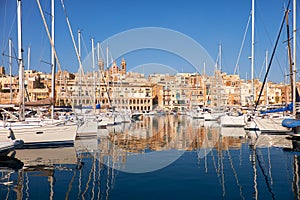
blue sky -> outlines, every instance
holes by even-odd
[[[208,1],[188,0],[112,0],[108,1],[96,0],[81,1],[77,0],[64,0],[64,1],[73,31],[77,42],[77,30],[80,29],[82,33],[82,57],[86,57],[91,50],[91,42],[90,38],[94,38],[95,42],[102,42],[114,35],[131,29],[147,27],[158,27],[173,30],[185,35],[201,45],[215,62],[218,55],[218,46],[222,43],[222,71],[233,74],[247,23],[251,10],[251,0],[212,0]],[[284,8],[287,4],[288,0],[262,0],[256,1],[255,12],[255,77],[263,79],[265,53],[266,49],[271,54],[277,36],[284,12]],[[30,68],[50,73],[50,65],[40,62],[40,60],[50,61],[50,45],[36,1],[23,0],[23,41],[25,68],[27,68],[27,49],[30,45],[31,51]],[[145,66],[149,63],[157,63],[161,66],[165,65],[180,72],[194,72],[195,70],[187,61],[172,53],[155,50],[148,49],[141,51],[135,51],[122,55],[126,60],[128,69],[136,69],[141,65]],[[55,6],[56,12],[56,35],[55,46],[63,69],[76,72],[78,68],[76,55],[60,1],[56,0]],[[12,38],[17,53],[16,0],[0,0],[0,49],[1,53],[0,65],[4,65],[8,71],[8,57],[1,54],[3,53],[8,54],[8,39]],[[284,71],[288,69],[286,44],[286,29],[284,28],[272,66],[269,77],[270,80],[277,82],[283,81]],[[250,25],[246,37],[239,64],[240,69],[239,73],[242,78],[250,80],[250,70],[251,64],[248,58],[251,54],[251,23]],[[41,3],[50,26],[50,17],[46,13],[50,13],[50,0],[43,0]],[[17,74],[17,64],[14,60],[13,68],[14,73]],[[111,56],[119,62],[121,58],[117,58],[111,52]],[[159,66],[151,71],[159,73]],[[290,13],[290,24],[292,29],[292,13]],[[179,41],[174,41],[174,45],[182,45]],[[299,14],[299,5],[297,5],[298,12]],[[199,63],[200,67],[204,63]]]

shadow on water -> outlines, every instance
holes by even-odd
[[[25,164],[18,159],[10,156],[0,156],[0,170],[9,170],[18,171],[18,170],[23,168],[24,165]]]

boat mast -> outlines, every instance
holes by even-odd
[[[264,86],[265,86],[266,79],[268,75],[270,69],[274,56],[279,40],[283,27],[286,17],[286,16],[288,13],[289,6],[290,4],[290,0],[287,7],[287,9],[284,14],[284,16],[281,23],[280,28],[275,44],[273,51],[270,58],[270,62],[269,62],[267,71],[265,75],[261,89],[259,93],[257,101],[256,100],[254,111],[258,110],[257,109],[258,104],[260,100]]]
[[[52,85],[51,92],[51,99],[52,103],[51,108],[51,117],[53,120],[54,114],[55,96],[55,76],[56,66],[54,53],[54,49],[52,47],[51,56],[51,60],[52,72],[51,87]],[[54,31],[54,4],[55,4],[54,0],[52,0],[51,3],[51,39],[54,45],[55,32]]]
[[[98,89],[99,93],[98,95],[99,103],[100,105],[101,98],[101,94],[100,90],[101,91],[100,87],[101,85],[102,69],[103,62],[101,62],[102,60],[100,62],[100,44],[98,41],[97,46],[97,55],[98,65],[99,69],[97,74],[98,78],[97,76],[97,82],[99,82],[98,86],[99,90]],[[98,79],[99,76],[99,81]]]
[[[296,47],[296,30],[297,32],[296,23],[296,0],[294,0],[293,3],[293,40],[293,60],[294,58],[293,65],[293,70],[292,74],[293,78],[293,85],[292,89],[293,93],[293,116],[295,116],[296,112],[296,89],[297,91],[296,82]]]
[[[268,98],[268,80],[266,77],[266,99],[265,103],[266,101],[266,105],[267,107],[269,103]],[[266,73],[267,73],[268,65],[268,51],[266,51],[265,60]]]
[[[13,96],[12,91],[12,41],[13,40],[9,39],[9,69],[10,73],[9,71],[10,75],[10,103],[12,103]]]
[[[82,76],[81,61],[81,32],[82,31],[78,30],[78,57],[79,67],[80,65],[79,70],[79,82],[80,86],[79,87],[79,96],[80,100],[79,104],[81,107],[81,113],[82,111],[82,93],[81,95],[82,87]]]
[[[289,73],[291,89],[292,103],[294,100],[294,95],[295,91],[293,90],[294,88],[293,66],[292,56],[290,44],[290,37],[289,22],[288,13],[286,16],[286,23],[287,35],[288,51],[289,67],[289,72],[291,73]],[[289,10],[286,11],[289,12]],[[294,109],[293,112],[294,114]]]
[[[107,45],[106,52],[106,69],[107,71],[109,67],[108,54],[108,47]]]
[[[95,67],[95,60],[94,53],[95,55],[94,48],[94,38],[91,38],[92,44],[92,59],[93,75],[93,103],[94,105],[93,106],[95,112],[96,108],[96,79],[95,72],[96,74]]]
[[[251,80],[252,90],[253,101],[254,103],[255,99],[254,93],[255,95],[254,86],[254,41],[255,43],[254,39],[255,33],[254,35],[255,27],[254,25],[255,21],[255,17],[254,13],[255,5],[255,0],[252,0],[252,40],[251,44],[252,42],[251,55]]]
[[[222,92],[223,94],[222,86],[223,82],[222,77],[222,45],[220,42],[219,47],[219,71],[218,78],[217,89],[218,87],[217,94],[217,105],[219,108],[222,103],[223,105]]]
[[[22,30],[21,11],[21,0],[17,0],[17,14],[18,40],[18,55],[19,73],[19,100],[18,98],[19,104],[19,118],[20,120],[24,120],[25,118],[25,114],[24,116],[25,110],[24,103],[25,105],[24,98],[24,68],[22,54],[23,51],[22,46]]]
[[[100,44],[101,43],[97,42],[97,57],[98,63],[100,60]]]
[[[110,80],[110,74],[108,68],[109,68],[108,53],[109,50],[107,45],[106,52],[106,69],[108,73],[107,84],[106,91],[107,89],[108,101],[110,107],[111,105],[110,95],[109,92],[110,92],[109,89],[110,84],[109,86]]]
[[[28,58],[27,63],[27,70],[31,69],[30,68],[30,46],[28,47],[28,51],[27,58],[28,56],[27,60]]]
[[[220,42],[219,47],[219,68],[221,74],[222,72],[222,45]]]

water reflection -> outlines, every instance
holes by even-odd
[[[207,199],[234,198],[247,199],[251,198],[258,199],[286,199],[290,198],[299,199],[299,155],[293,151],[281,151],[291,144],[291,140],[281,137],[272,141],[268,135],[257,139],[256,134],[246,133],[242,128],[221,128],[217,122],[205,122],[201,120],[193,120],[185,116],[161,116],[157,117],[149,116],[140,121],[133,123],[121,124],[104,129],[99,129],[96,136],[81,138],[75,141],[74,147],[69,147],[34,149],[18,149],[13,157],[0,158],[0,199],[116,199],[130,199],[140,197],[144,199],[163,198],[196,198],[200,196]],[[163,163],[166,167],[147,173],[134,174],[130,173],[124,173],[129,166],[137,170],[143,165],[150,167]],[[208,192],[210,188],[214,188],[214,192]],[[170,162],[174,158],[174,154],[176,159]]]
[[[204,144],[207,147],[213,147],[219,139],[219,126],[214,122],[209,122],[204,126],[204,120],[193,120],[184,116],[176,117],[172,115],[171,116],[149,117],[144,117],[143,121],[132,123],[126,126],[109,127],[109,139],[113,144],[127,152],[140,153],[145,153],[145,151],[157,151],[173,149],[182,150],[193,150],[202,148]],[[204,142],[210,142],[207,144]]]

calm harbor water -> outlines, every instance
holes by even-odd
[[[299,170],[299,153],[287,150],[291,147],[291,141],[285,136],[267,136],[258,143],[255,134],[247,134],[242,128],[220,128],[217,122],[206,122],[199,120],[193,120],[186,116],[153,116],[145,118],[141,121],[109,127],[108,129],[102,129],[97,133],[77,139],[73,147],[30,149],[18,149],[14,157],[0,157],[0,199],[200,199],[300,199]]]

